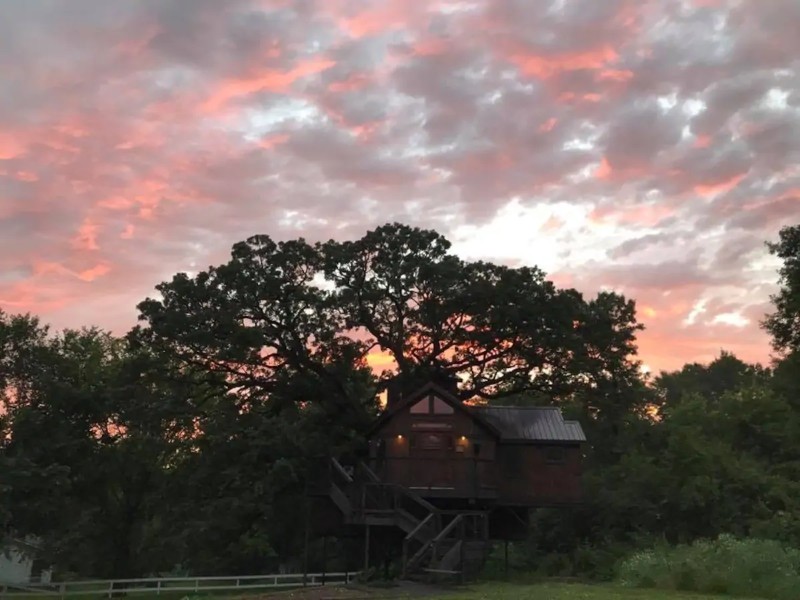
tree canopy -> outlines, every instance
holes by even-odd
[[[779,233],[779,241],[767,243],[770,253],[782,260],[782,265],[779,270],[779,291],[771,297],[776,311],[767,316],[763,324],[766,330],[771,334],[774,348],[783,353],[800,351],[800,225],[783,228]]]
[[[692,364],[649,380],[641,373],[635,339],[641,329],[633,300],[609,291],[587,298],[575,290],[556,287],[538,267],[513,267],[458,258],[440,233],[389,223],[355,240],[311,243],[302,239],[278,242],[262,234],[234,244],[229,261],[193,275],[179,273],[139,304],[140,323],[122,338],[94,328],[53,331],[32,315],[0,315],[0,519],[10,535],[36,536],[60,576],[111,577],[177,572],[203,574],[248,573],[298,567],[303,556],[304,485],[309,462],[322,453],[357,454],[363,450],[363,432],[379,412],[378,393],[392,381],[409,390],[440,374],[458,377],[461,398],[479,403],[558,404],[568,416],[580,419],[587,433],[585,504],[568,513],[538,510],[525,556],[532,564],[559,573],[607,568],[616,554],[657,539],[679,542],[726,532],[800,542],[800,416],[798,364],[800,353],[799,227],[785,228],[770,250],[783,261],[774,312],[763,322],[781,355],[770,368],[749,364],[726,351],[708,365]],[[394,368],[378,374],[370,366],[375,351],[392,358]]]
[[[514,268],[482,262],[466,262],[449,253],[450,243],[438,233],[393,223],[376,229],[357,241],[309,244],[303,240],[276,243],[266,236],[255,236],[234,246],[230,262],[189,277],[182,273],[157,288],[163,298],[145,300],[139,306],[149,340],[166,348],[190,365],[224,374],[231,387],[247,394],[279,395],[287,382],[297,376],[317,379],[332,390],[327,401],[346,401],[364,388],[348,388],[354,370],[365,369],[367,353],[376,347],[392,356],[400,376],[412,385],[428,378],[435,369],[461,377],[461,396],[494,399],[535,390],[563,397],[587,386],[594,387],[628,369],[635,369],[635,335],[642,327],[636,319],[634,302],[608,291],[587,302],[575,289],[558,289],[535,267]]]

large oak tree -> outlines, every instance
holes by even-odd
[[[513,268],[484,262],[467,262],[450,253],[450,243],[437,232],[389,223],[354,241],[311,244],[301,240],[277,243],[266,236],[255,236],[234,246],[230,261],[190,277],[182,273],[158,287],[162,298],[145,300],[139,307],[150,341],[169,349],[192,366],[222,373],[241,399],[256,395],[277,404],[288,400],[324,403],[346,411],[357,405],[366,388],[365,361],[369,351],[377,348],[391,356],[407,389],[442,371],[461,378],[461,397],[492,400],[528,392],[544,393],[557,398],[568,398],[579,391],[596,390],[594,410],[612,410],[603,400],[605,387],[618,388],[636,376],[635,335],[639,329],[633,301],[607,291],[588,301],[574,289],[559,289],[536,267]],[[290,384],[299,379],[316,382],[298,389]]]

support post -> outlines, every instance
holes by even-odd
[[[459,550],[460,554],[459,558],[460,568],[460,581],[463,585],[466,579],[466,573],[465,548],[467,541],[466,528],[466,524],[463,520],[460,525],[460,548]]]
[[[310,529],[310,506],[308,490],[308,479],[306,476],[305,487],[305,496],[304,500],[305,504],[305,521],[304,544],[303,569],[303,587],[307,586],[308,563],[309,553]]]
[[[326,577],[327,555],[327,549],[328,537],[326,534],[323,538],[323,545],[322,568],[322,574],[321,585],[325,587],[326,581]]]
[[[365,539],[364,562],[364,567],[365,575],[369,568],[369,562],[370,540],[370,526],[366,524],[365,535]]]
[[[508,538],[504,542],[504,560],[505,578],[508,579],[509,575],[509,567],[508,544]]]

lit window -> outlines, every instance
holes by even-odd
[[[410,408],[410,414],[428,414],[430,411],[428,398],[424,398],[424,399],[414,404]]]
[[[452,406],[440,398],[436,397],[433,397],[433,414],[453,414],[454,410]]]

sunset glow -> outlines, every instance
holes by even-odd
[[[640,356],[652,371],[713,359],[724,348],[751,362],[769,360],[768,338],[758,327],[778,278],[763,243],[800,218],[800,4],[796,0],[643,2],[631,0],[517,2],[513,0],[435,1],[368,0],[319,2],[265,0],[129,2],[98,0],[25,0],[0,5],[0,309],[35,313],[56,327],[96,324],[122,334],[136,322],[136,304],[177,271],[196,272],[226,259],[233,243],[259,232],[281,239],[352,239],[383,223],[397,221],[440,230],[463,258],[542,267],[557,284],[573,286],[588,295],[610,288],[635,299],[646,330],[640,335]],[[378,370],[391,367],[389,356],[375,353],[368,361]]]

